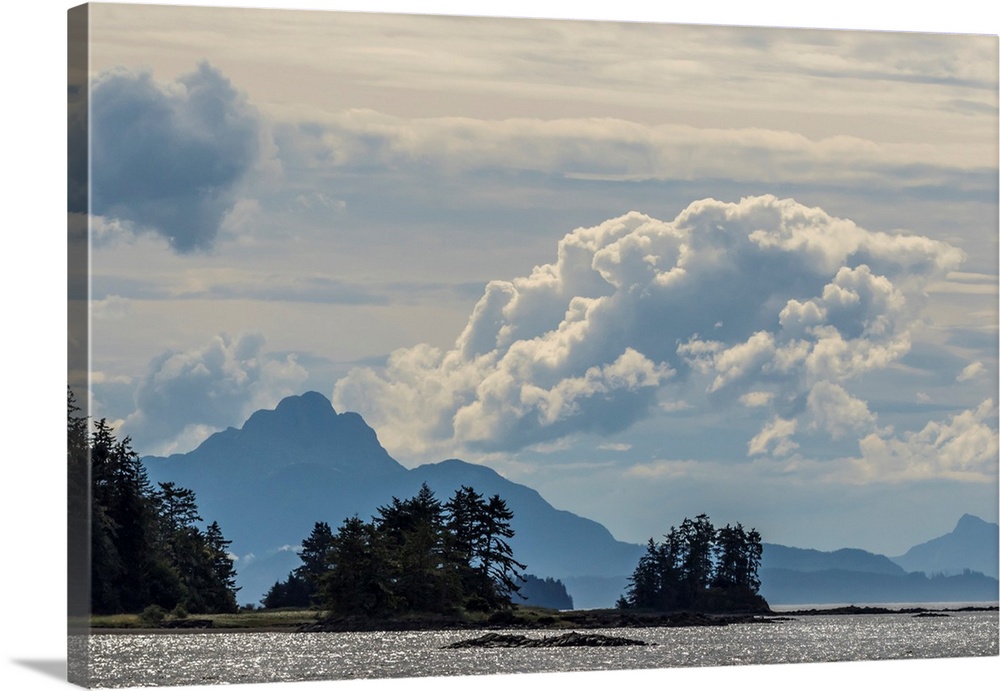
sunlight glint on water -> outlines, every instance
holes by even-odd
[[[938,618],[915,618],[910,615],[824,616],[799,617],[791,621],[717,627],[613,629],[598,632],[636,638],[655,645],[609,648],[505,649],[441,650],[445,644],[479,635],[470,631],[366,633],[226,633],[131,635],[96,635],[91,638],[94,672],[93,686],[109,687],[466,675],[501,673],[544,672],[888,659],[998,656],[998,614],[993,612],[956,614]],[[550,632],[533,631],[530,636],[554,635]]]

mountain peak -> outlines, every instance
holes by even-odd
[[[211,436],[191,453],[171,456],[171,463],[175,470],[186,466],[190,475],[210,477],[220,470],[228,474],[238,471],[242,476],[282,474],[290,466],[315,465],[344,476],[372,480],[403,472],[404,468],[391,458],[378,441],[376,434],[357,413],[337,413],[327,397],[314,390],[282,399],[274,408],[257,410],[246,421],[240,429],[229,429]],[[240,482],[242,478],[230,478],[230,482]],[[149,461],[155,465],[157,459],[149,456]]]
[[[952,532],[912,547],[902,556],[892,559],[908,571],[923,571],[927,573],[941,573],[948,574],[961,573],[963,569],[978,571],[992,577],[997,578],[998,561],[998,526],[971,514],[964,514],[959,520]]]
[[[281,400],[273,410],[261,409],[252,414],[243,425],[243,431],[250,433],[259,432],[273,435],[282,430],[295,430],[301,433],[322,428],[334,423],[338,416],[329,399],[314,390],[298,395],[292,395]]]
[[[283,415],[306,415],[327,416],[337,414],[330,400],[321,393],[314,391],[309,391],[299,395],[292,395],[282,399],[275,408],[274,412]]]
[[[989,526],[988,522],[976,516],[969,514],[964,514],[959,520],[953,532],[958,532],[964,530],[975,529],[979,529],[985,526]]]

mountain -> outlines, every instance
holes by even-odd
[[[962,573],[966,569],[979,572],[997,578],[998,574],[1000,527],[995,523],[989,523],[975,516],[965,514],[960,519],[952,532],[912,547],[903,556],[893,557],[892,561],[908,571],[922,571],[929,574],[953,574]]]
[[[551,506],[535,489],[509,481],[488,467],[452,459],[408,469],[387,454],[374,431],[357,413],[337,413],[325,395],[310,392],[282,400],[273,410],[258,410],[240,427],[215,433],[190,453],[143,459],[152,482],[171,481],[195,491],[201,515],[208,521],[218,521],[236,556],[240,603],[258,603],[269,587],[301,563],[295,550],[319,520],[336,527],[353,514],[367,520],[394,498],[410,498],[426,483],[443,502],[464,484],[487,496],[499,493],[514,513],[513,555],[536,577],[561,580],[577,608],[611,607],[623,593],[645,547],[618,541],[599,523]],[[760,570],[761,593],[771,604],[865,602],[995,601],[997,597],[997,526],[966,514],[951,533],[916,546],[895,559],[857,549],[844,549],[828,552],[765,543]]]
[[[847,548],[829,552],[764,543],[761,564],[761,570],[780,569],[803,572],[812,572],[830,570],[884,574],[896,576],[905,575],[907,571],[884,556],[858,549]]]
[[[938,602],[973,602],[996,601],[998,597],[997,564],[997,526],[970,515],[964,515],[953,532],[913,547],[902,557],[891,558],[857,549],[842,549],[831,552],[764,544],[760,571],[761,593],[772,605],[789,604]]]
[[[317,521],[325,521],[335,529],[344,519],[356,514],[366,520],[394,497],[411,498],[425,482],[443,502],[463,484],[484,495],[500,494],[514,514],[512,546],[515,558],[527,565],[527,572],[541,578],[609,579],[609,583],[622,583],[635,567],[643,548],[616,540],[600,523],[554,508],[533,489],[505,479],[490,468],[454,459],[407,469],[392,458],[381,445],[374,430],[356,413],[337,413],[326,396],[313,392],[283,399],[274,410],[255,411],[239,430],[233,427],[213,435],[190,453],[142,459],[152,482],[170,481],[195,491],[200,512],[207,521],[217,520],[236,555],[240,603],[257,603],[269,587],[300,563],[295,550]],[[611,606],[622,590],[574,598],[577,607]]]
[[[314,392],[284,399],[274,410],[255,411],[240,429],[230,428],[211,436],[192,452],[168,457],[145,457],[143,461],[152,482],[170,481],[195,491],[202,518],[218,521],[235,554],[239,555],[240,602],[257,601],[259,584],[251,581],[269,560],[296,565],[298,560],[290,549],[308,535],[316,521],[327,520],[332,524],[386,500],[384,486],[406,476],[408,470],[391,458],[359,415],[351,413],[337,414],[326,397]]]
[[[761,595],[772,605],[853,604],[941,603],[946,602],[996,602],[998,597],[998,579],[974,572],[951,576],[928,576],[920,572],[898,575],[830,569],[806,572],[787,569],[762,569],[761,574]]]

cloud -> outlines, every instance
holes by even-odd
[[[977,361],[970,364],[962,370],[956,378],[956,381],[961,382],[969,381],[978,378],[985,370],[984,366],[981,362]]]
[[[92,214],[108,217],[104,225],[115,233],[153,231],[164,237],[176,252],[210,249],[224,221],[234,222],[244,211],[235,207],[235,186],[257,162],[261,147],[261,125],[256,111],[217,69],[202,62],[195,71],[167,84],[156,83],[150,73],[116,70],[102,73],[95,78],[90,99],[91,108]]]
[[[261,335],[251,334],[236,337],[218,336],[202,347],[183,352],[165,351],[151,362],[135,393],[135,409],[120,426],[122,433],[132,437],[136,449],[144,455],[183,452],[193,448],[213,432],[242,423],[251,412],[264,407],[273,407],[281,398],[296,392],[308,375],[292,354],[280,359],[264,353],[264,339]]]
[[[752,391],[740,396],[739,400],[745,407],[759,407],[766,406],[770,404],[774,396],[773,392],[763,391]]]
[[[669,223],[634,212],[566,235],[557,245],[555,262],[537,266],[529,275],[490,283],[449,351],[422,345],[393,352],[384,371],[357,368],[335,384],[334,405],[362,413],[397,453],[513,450],[574,434],[608,434],[625,429],[677,394],[672,385],[703,380],[710,401],[719,406],[736,402],[772,408],[775,417],[749,442],[750,453],[789,453],[796,445],[791,436],[807,427],[835,436],[867,430],[874,423],[865,403],[848,393],[848,384],[862,374],[887,367],[908,351],[927,285],[960,265],[964,255],[949,245],[923,237],[873,232],[790,200],[765,196],[729,203],[708,199],[693,203]]]
[[[876,416],[870,412],[865,402],[852,396],[840,385],[826,381],[821,381],[814,385],[808,394],[807,403],[808,409],[813,418],[813,427],[827,431],[832,438],[837,439],[871,429],[875,424]]]
[[[998,437],[995,429],[997,409],[993,399],[986,399],[977,408],[964,411],[954,416],[947,422],[931,421],[920,431],[908,432],[899,437],[886,438],[874,432],[860,440],[860,457],[851,460],[849,479],[856,482],[884,481],[897,482],[944,478],[963,481],[996,482],[997,475]]]
[[[787,456],[799,446],[789,438],[794,434],[797,424],[796,420],[788,420],[780,418],[775,418],[762,429],[748,444],[748,452],[751,456],[765,454],[769,452],[775,456]]]
[[[99,301],[115,297],[120,293],[127,293],[136,299],[157,300],[243,300],[358,305],[387,305],[390,300],[387,294],[375,290],[366,283],[344,281],[320,273],[297,270],[282,273],[258,270],[235,270],[229,267],[219,268],[203,268],[194,274],[182,273],[168,276],[166,280],[159,276],[152,278],[123,278],[96,276],[92,282],[92,296]],[[419,290],[447,290],[445,286],[439,285],[427,288],[418,284],[387,287],[409,295]]]
[[[964,144],[878,142],[854,136],[811,138],[796,132],[758,128],[713,128],[674,124],[652,126],[617,118],[512,118],[492,120],[467,117],[403,118],[363,108],[322,115],[313,114],[280,125],[276,134],[285,156],[311,168],[395,169],[408,166],[432,166],[450,173],[503,169],[539,172],[586,180],[689,180],[708,178],[771,183],[806,182],[845,185],[883,184],[891,178],[903,186],[941,185],[960,177],[988,192],[990,160],[982,151]]]

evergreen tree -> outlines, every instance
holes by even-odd
[[[701,514],[693,520],[686,518],[678,529],[673,526],[660,545],[650,539],[630,579],[628,588],[616,605],[622,608],[645,608],[665,611],[704,607],[738,607],[766,605],[757,595],[761,583],[757,575],[762,552],[760,533],[755,530],[746,531],[740,524],[715,530],[707,515]]]
[[[286,608],[305,608],[310,606],[317,595],[317,586],[313,586],[303,578],[299,577],[293,570],[284,581],[277,581],[270,588],[260,602],[263,607],[269,609]]]
[[[572,598],[561,581],[550,577],[541,578],[528,574],[524,574],[520,594],[524,600],[525,604],[559,610],[573,610]]]
[[[681,562],[681,571],[685,590],[683,596],[685,600],[692,601],[709,585],[713,570],[712,556],[715,530],[707,515],[701,513],[693,520],[685,518],[680,527],[680,535],[683,542],[683,556]]]
[[[68,564],[68,597],[69,613],[74,621],[80,621],[89,613],[91,606],[91,575],[90,570],[92,549],[91,542],[93,534],[89,527],[99,523],[93,514],[90,496],[88,418],[78,415],[80,409],[71,388],[67,386],[67,489],[68,505],[67,522]]]
[[[192,611],[235,611],[235,571],[226,551],[228,544],[216,523],[203,534],[195,524],[199,520],[193,492],[168,483],[153,491],[144,468],[128,437],[117,440],[111,427],[104,418],[93,423],[79,416],[72,391],[68,391],[67,443],[69,474],[71,538],[86,536],[89,520],[89,544],[70,544],[72,565],[90,563],[89,578],[71,579],[71,602],[85,601],[89,590],[90,613],[139,612],[153,604],[170,610],[179,604]]]
[[[485,603],[479,603],[479,595],[473,595],[480,590],[481,573],[477,568],[479,560],[478,555],[483,537],[481,526],[485,518],[486,504],[482,496],[471,487],[461,486],[444,506],[446,514],[446,568],[450,570],[462,594],[463,605],[481,609],[485,608]]]
[[[403,612],[450,613],[461,607],[485,610],[511,606],[511,597],[517,593],[524,565],[514,559],[508,540],[515,534],[510,526],[513,514],[499,495],[486,500],[469,487],[462,487],[444,506],[425,483],[415,497],[403,500],[394,496],[389,504],[378,508],[377,515],[367,524],[356,516],[345,520],[324,550],[315,546],[326,544],[325,530],[318,523],[303,555],[326,554],[325,558],[304,555],[304,565],[291,574],[287,581],[275,583],[262,603],[268,607],[285,606],[309,572],[307,563],[323,569],[318,578],[317,602],[335,615],[383,616]]]
[[[391,579],[393,573],[380,535],[373,523],[366,523],[355,516],[345,520],[333,538],[332,557],[332,566],[322,577],[320,583],[320,595],[326,608],[337,614],[348,615],[380,616],[392,611],[397,606],[397,598],[393,591]]]
[[[235,585],[237,575],[233,559],[228,549],[232,542],[225,539],[217,522],[213,521],[207,528],[204,534],[205,565],[207,569],[204,599],[207,605],[206,611],[215,612],[237,612],[236,594],[240,588]]]
[[[647,543],[646,552],[641,556],[633,573],[629,578],[629,584],[624,600],[630,607],[641,608],[655,608],[659,601],[661,590],[661,555],[659,547],[651,537]]]
[[[510,525],[513,515],[505,501],[496,495],[487,500],[470,487],[462,486],[445,506],[448,515],[447,526],[450,537],[450,562],[458,572],[467,607],[471,609],[488,610],[511,605],[511,598],[519,592],[520,572],[527,567],[515,560],[509,542],[515,533]]]
[[[510,523],[514,515],[500,495],[494,495],[489,499],[484,512],[481,535],[476,555],[479,561],[479,568],[485,576],[488,591],[483,593],[487,603],[491,608],[510,606],[512,597],[518,593],[521,574],[526,566],[515,560],[508,540],[515,535]]]
[[[762,553],[761,538],[756,530],[746,531],[738,522],[735,527],[728,525],[718,530],[715,549],[716,555],[716,566],[713,585],[717,587],[730,588],[745,588],[753,592],[758,592],[760,585],[758,570]]]
[[[392,587],[400,608],[412,611],[445,611],[457,605],[455,584],[450,578],[452,574],[445,566],[447,547],[444,508],[425,482],[415,497],[402,501],[393,496],[391,504],[378,509],[379,516],[375,520],[376,528],[391,559]]]
[[[321,574],[327,569],[330,562],[333,545],[333,533],[328,523],[324,522],[316,522],[309,536],[303,540],[301,550],[299,554],[302,564],[295,569],[295,574],[307,581],[316,581]]]
[[[290,607],[303,608],[318,604],[320,579],[332,567],[334,535],[329,525],[325,522],[316,522],[309,536],[303,540],[299,554],[302,564],[289,573],[285,581],[278,581],[269,590],[260,603],[266,608],[277,608]]]

